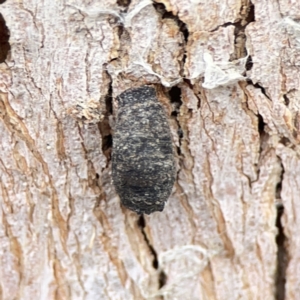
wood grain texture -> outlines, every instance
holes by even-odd
[[[285,0],[276,1],[240,0],[215,1],[151,0],[67,1],[22,1],[10,0],[0,4],[1,14],[6,24],[0,22],[1,43],[6,45],[1,54],[8,50],[4,25],[8,28],[10,51],[0,66],[0,297],[4,300],[19,299],[157,299],[218,300],[229,299],[300,300],[299,248],[300,150],[299,59],[300,7],[297,1]],[[158,99],[167,113],[173,141],[177,148],[176,161],[178,172],[172,194],[163,211],[142,217],[122,207],[112,183],[111,164],[111,139],[117,104],[116,97],[126,90],[143,85],[156,85]]]

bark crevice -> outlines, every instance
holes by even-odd
[[[263,95],[271,101],[272,101],[270,97],[268,95],[264,87],[258,83],[255,84],[251,81],[250,81],[252,85],[256,88],[260,89]]]
[[[158,257],[156,252],[154,248],[150,242],[147,235],[145,231],[146,224],[145,219],[143,215],[141,215],[138,220],[138,225],[140,229],[146,243],[149,249],[149,250],[153,257],[152,265],[154,269],[155,269],[159,272],[158,275],[158,286],[160,290],[166,283],[167,279],[167,277],[164,271],[160,269],[159,264]]]
[[[105,97],[104,106],[104,115],[103,119],[99,122],[99,129],[101,134],[102,142],[102,151],[105,156],[106,156],[107,160],[107,165],[111,159],[112,145],[112,128],[111,128],[109,119],[113,114],[112,92],[112,81],[111,79],[109,86],[108,91]]]
[[[157,12],[158,13],[161,15],[162,19],[170,18],[176,21],[178,25],[180,30],[183,34],[186,43],[188,40],[189,34],[187,26],[179,17],[166,10],[166,8],[164,4],[156,2],[155,1],[153,5]]]
[[[172,111],[171,116],[175,119],[177,124],[177,128],[178,140],[179,146],[176,147],[177,153],[179,157],[181,154],[181,147],[183,135],[183,131],[180,125],[180,123],[178,119],[178,115],[182,104],[181,95],[181,90],[179,87],[175,86],[171,88],[168,93],[172,106]]]
[[[158,14],[160,14],[162,19],[166,19],[167,18],[175,20],[178,26],[178,27],[184,38],[185,43],[186,44],[182,46],[185,48],[188,41],[189,35],[188,26],[176,15],[172,14],[172,12],[168,12],[166,9],[165,5],[161,3],[154,2],[154,4],[153,5]],[[181,75],[183,76],[184,72],[184,66],[186,59],[186,51],[184,51],[184,53],[182,61]]]
[[[240,11],[240,19],[239,21],[231,24],[235,26],[234,33],[235,38],[234,42],[235,46],[235,50],[231,57],[230,61],[242,58],[247,56],[248,52],[246,46],[246,41],[247,39],[245,31],[247,26],[251,23],[255,21],[255,7],[251,1],[249,1],[246,5],[242,5]],[[252,68],[252,61],[251,57],[249,61],[248,59],[246,63],[246,68],[247,70]]]
[[[286,279],[287,257],[287,252],[285,248],[285,246],[286,236],[285,236],[281,220],[281,218],[284,212],[284,208],[282,204],[277,206],[277,211],[276,226],[278,229],[278,233],[276,237],[277,251],[277,267],[275,276],[276,280],[275,285],[275,299],[278,300],[284,300],[285,298],[285,285]]]
[[[275,278],[275,300],[284,300],[286,292],[285,289],[286,278],[287,260],[288,254],[286,248],[286,237],[284,231],[283,225],[281,220],[284,213],[284,207],[281,200],[281,195],[282,183],[284,172],[284,168],[282,164],[281,165],[282,170],[280,180],[277,185],[276,190],[276,206],[277,210],[276,225],[278,232],[276,237],[277,251],[277,264]]]
[[[7,28],[5,20],[3,17],[1,13],[0,14],[0,63],[3,63],[6,59],[11,48],[9,42],[9,38],[10,36],[8,26]],[[6,1],[1,1],[0,4],[4,3]]]

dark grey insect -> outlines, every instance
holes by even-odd
[[[118,109],[116,116],[116,121],[115,132],[113,138],[112,163],[112,175],[114,185],[123,205],[139,214],[144,213],[149,214],[156,211],[163,211],[165,203],[170,195],[175,179],[175,166],[173,149],[171,135],[169,125],[164,111],[156,96],[155,88],[148,86],[142,86],[142,87],[130,89],[124,92],[117,97]]]

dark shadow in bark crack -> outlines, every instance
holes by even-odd
[[[284,233],[284,230],[282,224],[281,219],[284,213],[284,207],[281,203],[277,203],[277,211],[276,226],[278,230],[278,233],[276,237],[277,251],[277,264],[275,288],[275,300],[284,300],[285,298],[286,269],[288,264],[288,254],[286,249],[287,243],[287,239]],[[283,164],[282,167],[281,179],[276,188],[276,198],[279,199],[281,198],[281,193],[282,183],[284,172]]]
[[[150,251],[153,256],[153,263],[152,261],[153,268],[160,271],[159,272],[158,276],[159,284],[159,289],[163,287],[166,283],[167,279],[167,277],[163,270],[159,270],[159,261],[158,260],[157,254],[150,242],[148,238],[144,229],[146,225],[144,216],[142,215],[141,215],[138,220],[138,225],[140,228],[143,236],[147,245],[148,246]]]
[[[9,31],[6,25],[6,23],[1,13],[0,16],[0,63],[2,63],[6,60],[8,53],[9,52],[11,48],[9,42],[9,38],[10,36]],[[1,2],[0,3],[1,4],[5,2],[5,1]]]
[[[110,126],[109,119],[113,112],[112,99],[112,85],[111,83],[107,94],[105,100],[105,111],[103,120],[98,124],[102,139],[102,151],[103,153],[106,157],[108,162],[109,162],[111,158],[112,146],[112,130]]]

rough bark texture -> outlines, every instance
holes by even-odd
[[[64,1],[36,0],[24,1],[0,1],[0,219],[0,299],[90,299],[163,299],[212,300],[257,299],[300,300],[300,132],[300,51],[300,2],[289,0],[241,0],[213,1],[195,0],[118,0]],[[163,211],[140,217],[122,206],[111,183],[111,150],[113,130],[113,118],[118,108],[115,98],[125,90],[146,84],[156,86],[159,98],[169,118],[173,140],[177,150],[177,178],[172,194]]]

